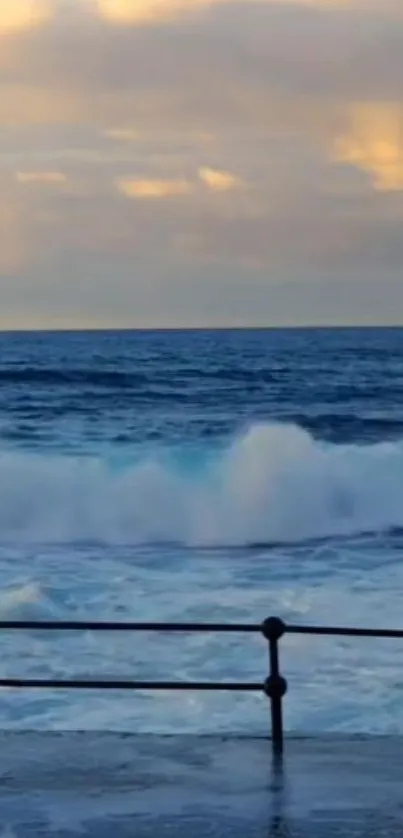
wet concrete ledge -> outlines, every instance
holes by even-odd
[[[288,738],[283,761],[273,760],[270,743],[262,739],[179,736],[167,737],[122,735],[110,733],[46,733],[2,732],[0,736],[0,838],[68,838],[79,835],[86,838],[210,838],[337,838],[403,837],[403,738],[369,737]]]

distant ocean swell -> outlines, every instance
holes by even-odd
[[[158,376],[151,370],[149,374],[131,371],[123,372],[103,367],[80,367],[65,369],[42,367],[17,366],[13,367],[0,368],[0,383],[13,384],[50,384],[60,386],[72,384],[89,385],[104,387],[132,387],[158,383]],[[212,380],[247,383],[251,378],[263,384],[280,380],[283,371],[273,372],[264,368],[252,370],[245,368],[219,367],[205,370],[194,367],[183,365],[177,372],[178,381]],[[167,383],[166,377],[160,377],[161,382]],[[175,377],[172,383],[176,384]]]
[[[151,364],[148,370],[141,372],[133,369],[117,370],[107,364],[59,368],[48,366],[12,366],[0,367],[0,383],[12,385],[50,385],[62,388],[74,385],[105,388],[120,388],[155,387],[161,384],[174,388],[188,383],[192,386],[206,382],[210,382],[228,386],[242,384],[247,389],[252,386],[283,385],[287,379],[288,370],[279,364],[276,369],[269,369],[265,366],[256,367],[240,366],[216,366],[203,369],[186,364],[182,358],[181,363],[169,379]],[[369,385],[366,379],[352,383],[339,381],[337,395],[338,402],[348,402],[358,397],[366,402],[376,400],[381,390],[401,395],[403,391],[403,381],[401,373],[395,375],[389,372],[388,380]],[[333,369],[314,370],[318,386],[325,387]]]
[[[194,460],[186,461],[186,451],[179,456],[167,450],[156,449],[118,468],[102,458],[57,456],[4,450],[0,455],[0,541],[5,542],[76,542],[85,540],[121,544],[173,543],[205,547],[303,541],[309,539],[403,528],[403,441],[379,443],[371,445],[336,445],[320,442],[296,425],[253,424],[243,435],[231,440],[224,449],[206,451]]]

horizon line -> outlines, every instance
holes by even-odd
[[[401,323],[381,324],[377,323],[353,324],[354,323],[316,324],[261,325],[205,326],[100,326],[89,326],[31,327],[0,327],[0,335],[27,334],[59,334],[102,333],[133,333],[138,332],[142,333],[161,332],[213,332],[258,331],[305,331],[376,330],[396,330],[403,329],[403,322]]]

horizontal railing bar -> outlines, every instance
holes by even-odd
[[[12,620],[10,621],[0,621],[0,630],[27,630],[82,631],[132,631],[173,632],[184,633],[188,632],[207,633],[260,633],[262,627],[257,624],[229,623],[182,623],[132,622],[100,621],[44,621],[22,620]]]
[[[291,625],[285,625],[285,634],[297,634],[318,635],[336,636],[359,637],[388,638],[403,638],[403,630],[385,629],[353,628],[329,626]]]
[[[235,623],[223,623],[219,622],[209,623],[186,622],[182,623],[153,622],[85,621],[69,621],[2,620],[0,624],[0,631],[26,630],[45,631],[144,632],[179,633],[237,633],[260,634],[262,630],[261,624]],[[322,626],[284,624],[284,634],[293,634],[385,638],[403,638],[403,629],[377,629],[353,627]]]
[[[187,682],[167,681],[95,680],[91,681],[78,679],[65,680],[49,679],[35,679],[1,678],[0,683],[0,688],[71,689],[129,690],[172,691],[221,691],[244,692],[263,692],[263,687],[262,683],[242,682],[207,682],[191,681]]]

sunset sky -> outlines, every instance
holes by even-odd
[[[403,0],[0,0],[0,328],[161,327],[403,323]]]

